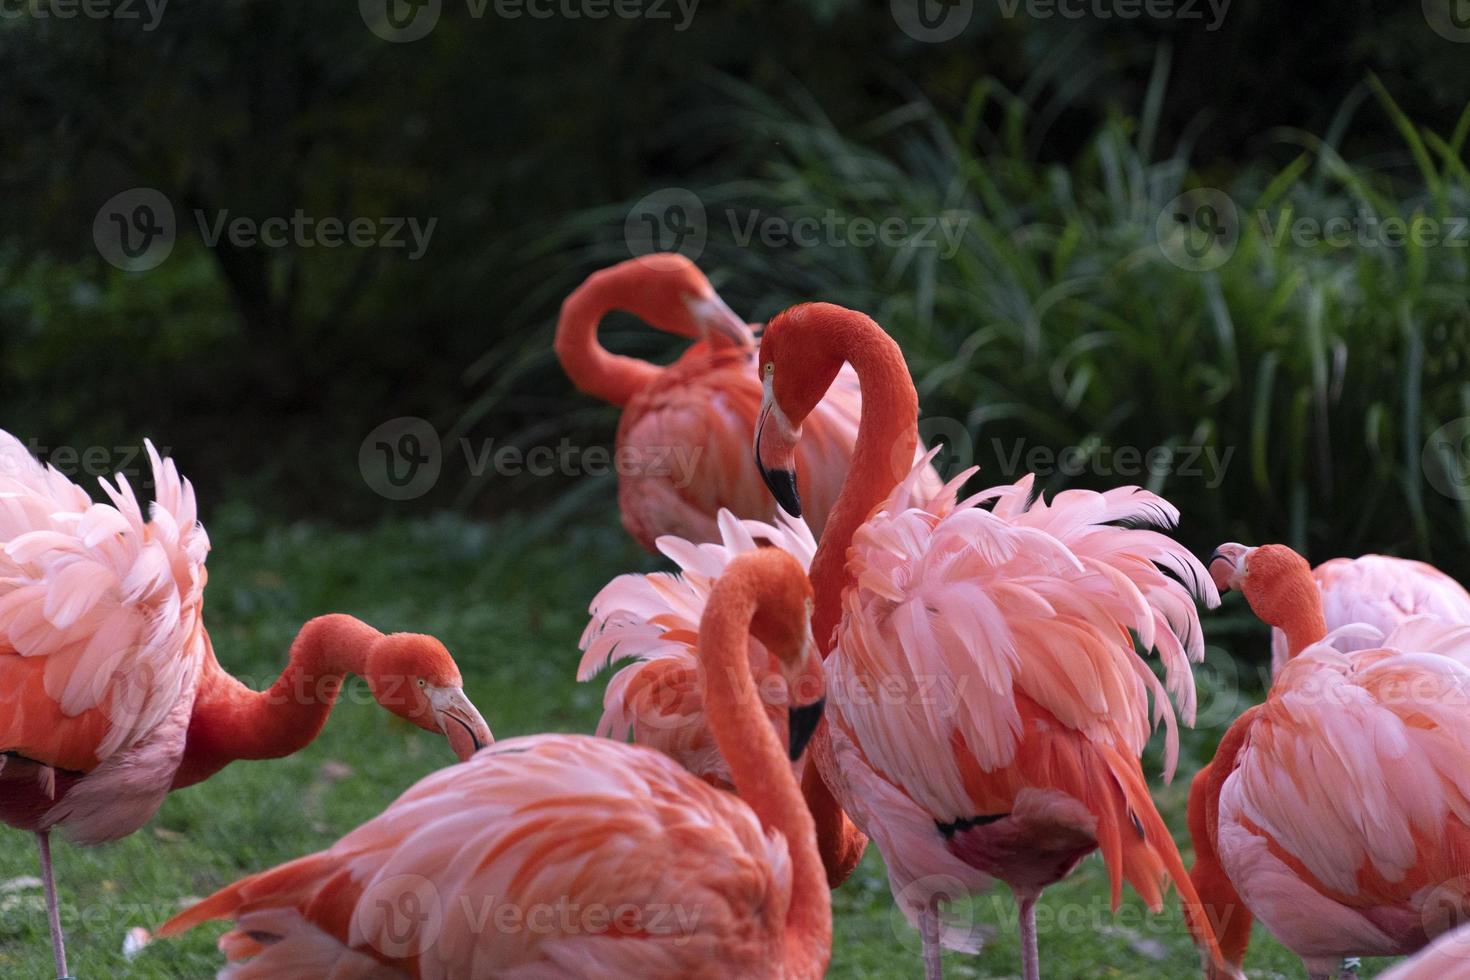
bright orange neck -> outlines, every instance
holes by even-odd
[[[175,790],[201,781],[235,760],[280,758],[301,750],[318,736],[337,699],[346,673],[363,674],[368,647],[383,634],[353,617],[337,614],[317,617],[304,625],[291,645],[288,666],[266,691],[254,691],[226,672],[216,661],[210,644],[189,727],[183,761],[171,786]]]
[[[626,309],[633,305],[630,294],[636,286],[637,266],[625,264],[595,273],[564,300],[553,346],[562,367],[575,386],[584,393],[619,407],[625,406],[635,393],[652,383],[662,369],[643,360],[610,353],[597,342],[597,331],[601,319],[613,309]]]
[[[806,586],[799,564],[772,548],[741,555],[730,564],[712,591],[701,622],[699,644],[707,719],[718,749],[728,765],[737,791],[766,827],[781,832],[790,848],[793,882],[785,936],[783,976],[791,978],[823,977],[831,949],[831,908],[825,873],[817,850],[815,826],[776,733],[765,716],[753,679],[748,652],[751,622],[760,607],[775,597]]]
[[[1248,578],[1245,592],[1248,599],[1262,621],[1283,631],[1288,645],[1288,658],[1294,657],[1307,647],[1322,641],[1327,632],[1321,592],[1310,572],[1309,566],[1303,560],[1298,568],[1275,579],[1271,585],[1272,593],[1267,602],[1253,595]]]
[[[835,645],[835,628],[840,620],[843,591],[847,585],[846,557],[855,532],[912,468],[917,441],[918,397],[901,351],[896,342],[870,318],[845,310],[846,316],[827,316],[812,323],[813,343],[825,344],[853,367],[860,381],[862,407],[856,443],[846,480],[828,519],[809,572],[815,593],[813,634],[825,656]]]

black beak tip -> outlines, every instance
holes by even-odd
[[[789,756],[792,762],[798,760],[804,752],[820,721],[825,707],[825,697],[809,704],[788,709],[789,749]]]
[[[1217,560],[1225,557],[1218,548],[1212,551],[1205,563],[1205,567],[1208,568]]]
[[[801,518],[802,512],[794,471],[781,469],[771,470],[760,467],[762,477],[768,489],[781,508],[794,518]]]

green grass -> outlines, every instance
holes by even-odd
[[[310,615],[333,610],[353,613],[384,629],[434,632],[457,654],[469,692],[500,737],[550,730],[589,731],[596,716],[602,685],[577,685],[573,675],[586,604],[596,589],[617,572],[656,566],[627,543],[605,503],[552,534],[555,517],[492,526],[451,519],[389,524],[361,534],[310,528],[262,529],[239,510],[216,514],[206,615],[221,663],[261,685],[278,670],[295,628]],[[155,820],[134,836],[113,845],[84,850],[60,841],[55,848],[74,974],[83,979],[209,977],[222,961],[213,946],[221,927],[201,928],[181,939],[155,942],[130,964],[120,955],[124,933],[133,926],[157,926],[186,896],[201,896],[236,877],[323,847],[376,813],[419,777],[453,761],[443,742],[350,698],[338,707],[318,742],[289,760],[235,764],[208,781],[170,797]],[[1196,961],[1172,901],[1162,916],[1149,918],[1131,897],[1116,918],[1108,910],[1103,865],[1090,857],[1072,878],[1044,894],[1040,938],[1045,974],[1049,978],[1196,976]],[[836,928],[831,976],[841,978],[909,978],[919,974],[917,936],[893,910],[881,861],[872,850],[862,868],[834,897]],[[0,976],[24,980],[52,976],[40,888],[12,884],[37,872],[29,838],[11,831],[0,855]],[[946,956],[950,977],[1003,977],[1019,975],[1013,904],[1003,888],[968,902],[967,911],[995,931],[980,956]],[[1298,962],[1259,931],[1248,961],[1252,977],[1300,977]],[[1170,787],[1155,787],[1167,821],[1181,835],[1187,771]],[[1208,745],[1218,729],[1192,744]]]

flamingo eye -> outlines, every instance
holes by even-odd
[[[419,678],[417,681],[418,686],[421,688],[427,688],[427,681],[423,678]]]
[[[773,362],[766,362],[763,368],[763,373],[764,377],[769,378],[773,376],[774,372],[774,366]]]

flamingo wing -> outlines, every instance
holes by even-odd
[[[0,635],[0,750],[54,768],[88,773],[108,758],[139,743],[162,724],[193,684],[203,657],[202,597],[209,540],[199,523],[192,487],[147,444],[156,490],[148,521],[124,474],[113,485],[100,481],[111,503],[97,503],[54,468],[41,466],[13,435],[0,432]]]
[[[1470,630],[1418,619],[1393,632],[1379,648],[1345,653],[1326,643],[1309,648],[1286,665],[1256,716],[1235,768],[1221,786],[1215,832],[1220,861],[1248,906],[1278,938],[1304,958],[1407,953],[1470,909],[1470,727],[1466,723],[1465,692],[1470,689]]]
[[[333,938],[340,946],[422,979],[473,976],[614,978],[618,977],[769,976],[780,955],[779,936],[790,904],[791,870],[784,838],[764,832],[754,814],[736,798],[699,782],[662,754],[642,748],[578,736],[544,735],[507,740],[417,783],[382,813],[328,849],[233,884],[166,923],[160,933],[175,933],[212,918],[234,918],[238,927],[221,944],[245,956],[262,952],[260,939],[246,934],[255,916],[295,912],[314,929],[266,938],[268,944]],[[321,975],[286,966],[285,980]]]
[[[895,888],[949,871],[942,851],[966,858],[969,827],[1005,818],[1077,829],[1077,841],[1058,841],[1058,853],[1082,853],[1101,845],[1114,879],[1115,900],[1124,875],[1154,904],[1165,871],[1192,896],[1173,842],[1151,802],[1137,760],[1151,732],[1150,718],[1167,726],[1167,767],[1172,770],[1178,752],[1174,704],[1192,722],[1194,693],[1190,662],[1203,658],[1203,639],[1191,593],[1219,602],[1205,571],[1185,548],[1143,524],[1170,524],[1178,515],[1167,502],[1135,487],[1100,493],[1068,490],[1048,504],[1034,496],[1030,477],[959,501],[956,494],[965,472],[928,502],[921,499],[918,469],[856,534],[848,562],[857,585],[846,592],[838,646],[828,661],[829,687],[844,692],[831,706],[839,785],[885,781],[897,789],[896,809],[914,808],[930,821],[927,833],[907,814],[892,819],[915,826],[884,857],[901,868]],[[1162,685],[1135,650],[1133,637],[1163,658],[1166,680]],[[867,829],[883,845],[882,816]]]
[[[1326,561],[1315,568],[1313,574],[1323,597],[1324,615],[1329,632],[1350,624],[1367,624],[1385,635],[1414,617],[1428,616],[1449,624],[1470,624],[1470,594],[1457,581],[1433,566],[1422,562],[1370,553],[1355,559],[1340,558]],[[1285,634],[1272,628],[1272,671],[1277,674],[1286,660]],[[1341,639],[1333,645],[1346,652],[1375,646],[1369,639]]]
[[[808,567],[817,545],[805,523],[782,514],[774,524],[737,519],[728,510],[718,512],[719,543],[698,544],[668,535],[658,539],[658,549],[679,566],[679,574],[620,575],[596,595],[590,608],[591,618],[580,643],[584,653],[577,677],[587,681],[615,661],[632,660],[609,681],[597,734],[622,740],[629,738],[670,755],[689,771],[717,785],[730,786],[729,773],[705,721],[696,647],[699,623],[713,585],[735,556],[766,544],[782,548]],[[762,673],[768,669],[769,656],[757,640],[749,640],[752,666]],[[787,720],[783,705],[767,704],[767,715],[783,735]]]

